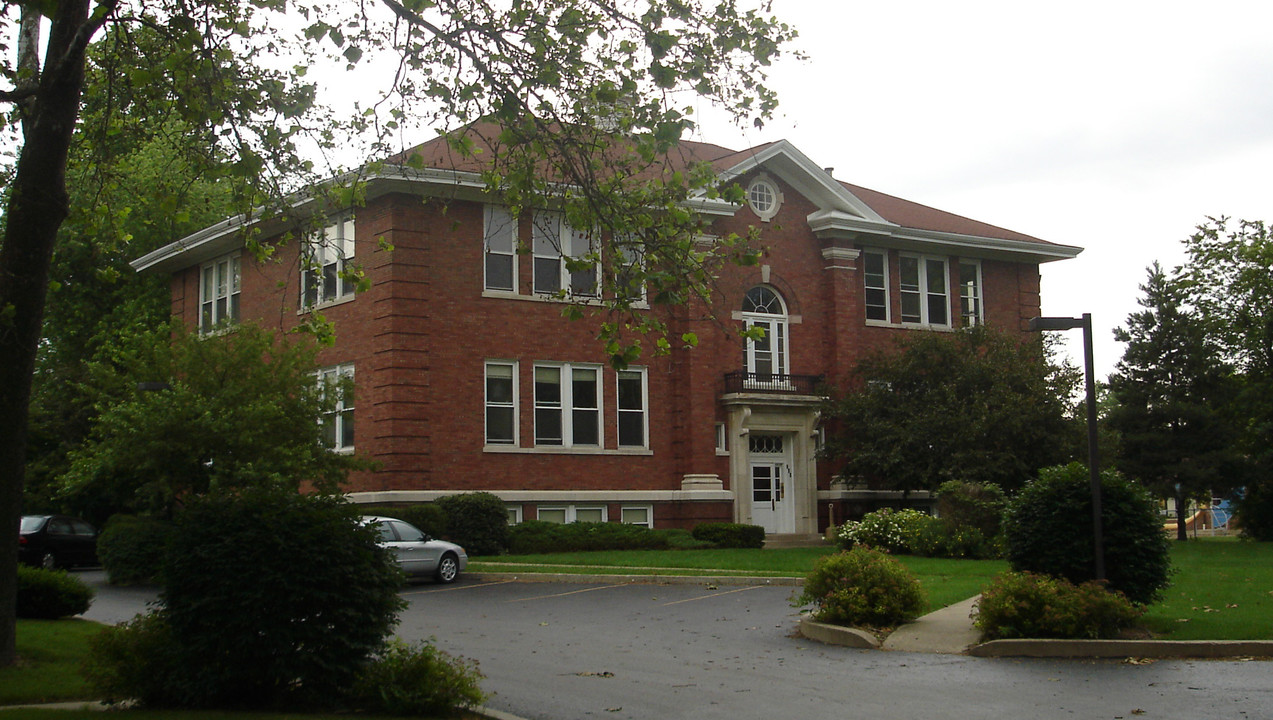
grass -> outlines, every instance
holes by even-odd
[[[102,630],[101,624],[79,619],[65,620],[17,620],[16,643],[19,665],[0,669],[0,705],[88,699],[91,694],[80,672],[80,666],[87,653],[88,639]]]
[[[1244,542],[1231,538],[1209,538],[1183,543],[1172,542],[1172,563],[1176,573],[1161,602],[1149,607],[1143,623],[1160,638],[1174,640],[1273,640],[1273,543]]]

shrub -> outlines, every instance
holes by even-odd
[[[534,520],[524,522],[510,529],[509,551],[515,554],[538,554],[558,552],[651,549],[668,549],[668,539],[666,535],[640,526],[618,523],[590,523],[580,522],[565,524]]]
[[[1088,471],[1084,465],[1073,463],[1067,466],[1043,469],[1037,480],[1028,484],[1011,503],[1005,518],[1007,556],[1014,570],[1047,574],[1078,584],[1094,579],[1091,497]],[[1123,593],[1134,603],[1147,604],[1157,599],[1169,582],[1170,566],[1168,545],[1154,501],[1145,490],[1114,471],[1102,472],[1102,517],[1105,563],[1109,588]]]
[[[475,665],[456,659],[426,641],[414,646],[396,640],[389,643],[381,653],[364,667],[349,692],[348,701],[359,711],[398,716],[419,715],[432,717],[447,716],[480,703],[486,698],[478,684],[482,676]]]
[[[441,497],[435,502],[446,514],[450,540],[464,547],[468,555],[496,555],[506,550],[509,542],[508,512],[503,501],[497,496],[488,492],[475,492]]]
[[[382,648],[403,603],[397,594],[402,578],[387,552],[378,547],[373,529],[358,525],[354,508],[339,499],[260,490],[236,495],[195,498],[178,517],[164,565],[164,587],[154,616],[132,624],[104,643],[94,661],[102,692],[113,697],[131,697],[150,704],[216,708],[235,707],[267,708],[285,704],[331,706],[354,680],[364,664]]]
[[[1250,481],[1235,499],[1234,505],[1235,511],[1234,525],[1238,527],[1241,537],[1264,542],[1273,541],[1273,482],[1266,479]]]
[[[913,546],[912,540],[922,534],[931,533],[936,520],[927,514],[911,509],[896,511],[890,508],[884,508],[867,514],[859,521],[850,521],[841,526],[837,533],[837,542],[843,548],[847,549],[857,545],[864,545],[895,553],[908,554],[912,552]]]
[[[813,617],[821,621],[845,625],[892,626],[905,622],[919,615],[925,605],[923,590],[915,576],[895,559],[876,549],[865,547],[857,547],[845,552],[819,558],[806,579],[802,595],[795,601],[799,605],[815,605]]]
[[[937,490],[937,506],[938,516],[944,521],[957,528],[975,528],[984,538],[994,538],[1000,531],[1003,513],[1007,504],[1007,499],[1001,488],[993,483],[983,483],[954,480],[943,483]]]
[[[749,548],[756,549],[763,548],[765,539],[765,531],[761,526],[733,523],[714,522],[699,524],[693,528],[692,533],[694,538],[711,543],[720,548]]]
[[[98,555],[112,585],[157,584],[166,546],[171,534],[171,523],[154,518],[130,515],[116,515],[111,517],[98,539]]]
[[[34,568],[19,564],[17,570],[16,614],[18,618],[39,619],[56,619],[81,614],[89,609],[94,594],[94,590],[78,578],[62,570],[50,570]]]
[[[695,538],[690,530],[676,528],[666,529],[651,530],[655,533],[664,537],[668,548],[674,550],[689,550],[709,548],[714,547],[713,543]]]
[[[975,625],[986,639],[1013,638],[1073,638],[1090,639],[1115,637],[1119,631],[1135,622],[1142,612],[1120,593],[1109,591],[1100,582],[1090,581],[1078,586],[1065,580],[1037,574],[1008,572],[998,576],[984,591],[975,608]]]

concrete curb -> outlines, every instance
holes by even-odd
[[[828,644],[860,649],[879,649],[881,645],[880,641],[872,634],[856,628],[841,626],[818,622],[803,616],[799,624],[799,631],[802,636],[808,639]]]
[[[1223,659],[1250,658],[1273,658],[1273,641],[1180,641],[1158,640],[1085,640],[1035,639],[1009,639],[990,641],[972,646],[965,651],[969,655],[979,657],[1087,658],[1145,658],[1166,659],[1200,658]]]
[[[516,581],[520,582],[595,583],[658,584],[670,585],[767,586],[798,587],[803,586],[804,578],[783,577],[709,576],[585,574],[545,573],[479,572],[477,573],[465,573],[465,576],[488,582]]]

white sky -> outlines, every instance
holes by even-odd
[[[1273,3],[1267,0],[1194,2],[1105,0],[1058,3],[975,0],[888,0],[884,2],[775,0],[772,11],[799,31],[808,62],[784,62],[773,69],[770,85],[780,93],[781,115],[763,129],[745,131],[702,115],[703,132],[693,138],[739,149],[785,137],[820,165],[834,167],[836,178],[1054,242],[1087,248],[1078,258],[1043,267],[1044,315],[1093,315],[1097,376],[1104,379],[1123,352],[1110,333],[1134,311],[1147,266],[1156,259],[1169,268],[1182,261],[1181,240],[1209,215],[1273,221],[1273,41]],[[1080,333],[1070,331],[1072,352],[1082,365]]]

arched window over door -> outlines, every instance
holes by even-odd
[[[764,330],[764,338],[746,341],[744,351],[744,368],[748,374],[748,380],[757,383],[785,383],[789,372],[787,331],[788,317],[786,306],[781,296],[773,289],[763,284],[749,290],[745,295],[742,306],[742,316],[747,328],[758,327]]]

